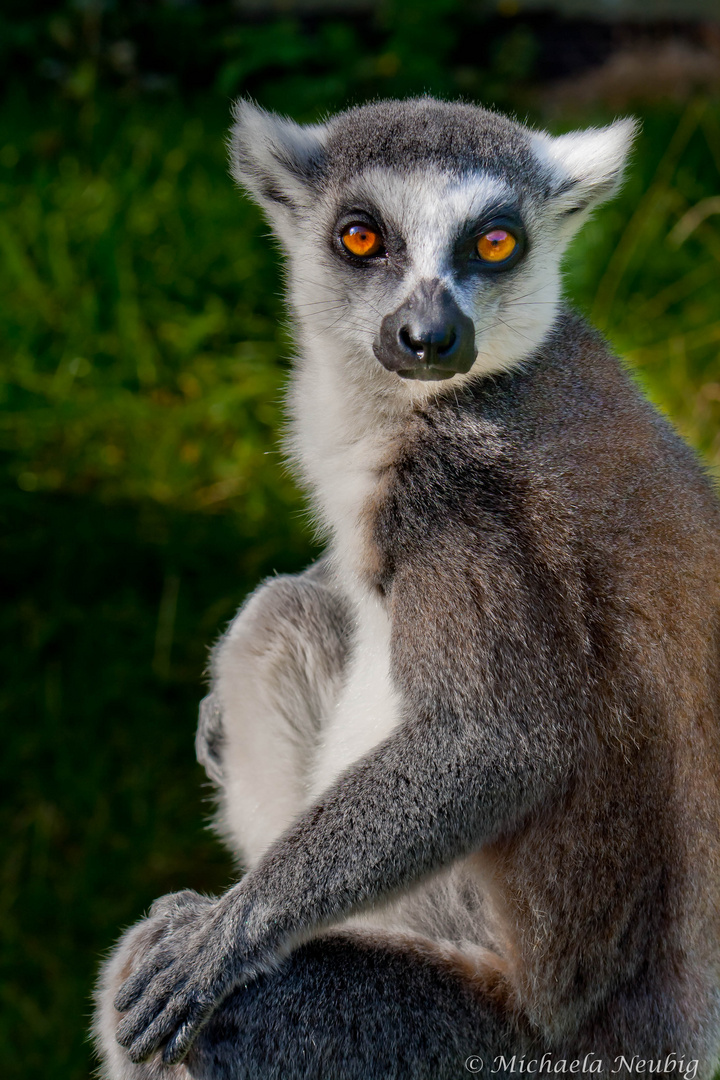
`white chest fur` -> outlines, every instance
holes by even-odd
[[[316,362],[322,358],[320,345],[315,341],[315,351],[295,380],[291,396],[293,419],[292,448],[313,493],[317,514],[331,537],[330,550],[338,583],[354,607],[356,630],[350,662],[338,701],[322,724],[322,733],[310,782],[309,798],[315,799],[333,780],[390,734],[400,718],[399,698],[390,680],[390,624],[383,600],[368,588],[365,564],[371,542],[366,512],[373,501],[398,430],[398,417],[386,414],[370,391],[359,395],[348,374],[325,358],[320,379]]]
[[[324,728],[313,774],[311,796],[315,798],[346,769],[389,735],[400,720],[400,701],[390,679],[390,623],[382,602],[369,593],[357,603],[356,637],[347,677],[337,703]]]

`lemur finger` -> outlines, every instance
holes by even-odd
[[[130,1048],[138,1039],[164,1012],[168,1004],[168,996],[150,994],[143,997],[139,1004],[123,1017],[116,1030],[116,1041],[126,1049]]]
[[[126,1013],[139,1002],[152,978],[157,974],[158,966],[149,967],[146,960],[141,967],[122,984],[115,997],[113,1003],[115,1010],[121,1013]]]
[[[176,952],[168,946],[168,933],[164,933],[146,954],[137,968],[125,981],[119,989],[114,999],[114,1008],[119,1012],[126,1012],[138,1003],[152,981],[162,972],[171,967],[176,958]]]
[[[129,1058],[134,1064],[139,1064],[146,1060],[169,1039],[174,1040],[178,1028],[185,1031],[190,1003],[188,998],[181,995],[169,999],[160,1013],[131,1043],[127,1049]]]
[[[113,1002],[113,1006],[117,1012],[124,1013],[128,1012],[141,998],[148,980],[144,971],[136,973],[125,981],[116,995]]]
[[[204,1024],[210,1016],[212,1011],[211,1006],[197,1003],[193,1009],[189,1012],[184,1021],[173,1036],[169,1039],[162,1052],[162,1060],[165,1065],[177,1065],[184,1059]]]
[[[179,1009],[182,1004],[182,991],[187,982],[187,977],[170,969],[160,973],[150,982],[141,998],[122,1019],[116,1030],[116,1041],[126,1049],[130,1047],[147,1028],[156,1021],[163,1012],[174,1005]]]
[[[172,965],[174,957],[165,951],[159,956],[152,955],[144,960],[139,969],[125,981],[116,995],[113,1004],[117,1012],[126,1013],[137,1006],[145,996],[153,996],[151,988],[153,982]]]

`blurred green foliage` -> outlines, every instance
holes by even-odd
[[[504,34],[482,34],[497,5],[492,0],[381,0],[344,13],[342,3],[322,14],[313,5],[293,2],[243,5],[232,0],[122,0],[37,0],[31,7],[20,0],[5,0],[0,16],[0,79],[11,83],[29,70],[58,85],[75,100],[86,100],[99,85],[138,91],[186,93],[212,87],[224,95],[241,91],[260,97],[268,107],[286,108],[292,101],[294,114],[335,108],[350,98],[363,99],[389,90],[394,94],[417,93],[432,87],[434,93],[470,92],[482,86],[505,94],[508,80],[528,75],[534,54],[534,37],[511,26]]]
[[[229,861],[203,828],[210,811],[191,740],[207,648],[248,590],[267,572],[296,570],[315,554],[301,499],[282,466],[278,441],[282,387],[292,346],[285,327],[278,260],[258,213],[235,193],[226,171],[224,144],[229,95],[240,90],[303,120],[357,98],[413,92],[466,93],[525,110],[537,43],[528,28],[518,24],[476,45],[483,65],[453,59],[471,17],[460,2],[384,7],[373,25],[338,19],[241,23],[224,6],[41,4],[28,11],[4,9],[5,74],[28,57],[53,78],[44,92],[8,77],[0,123],[0,490],[3,657],[7,674],[0,691],[5,747],[0,763],[3,798],[0,826],[9,850],[0,872],[0,1057],[3,1077],[81,1079],[92,1068],[85,1034],[96,958],[157,894],[185,886],[220,890],[232,874]],[[712,464],[720,465],[720,103],[698,99],[644,109],[638,147],[624,192],[586,227],[566,259],[567,290],[628,358],[643,383]],[[592,114],[554,118],[554,130],[613,119],[600,104]],[[126,31],[136,52],[122,74],[111,52]],[[172,76],[182,93],[151,93],[154,69]],[[163,24],[173,29],[175,57],[161,48]]]
[[[284,343],[277,299],[278,282],[256,214],[241,203],[225,174],[222,108],[218,108],[210,129],[201,104],[190,112],[172,103],[155,110],[156,125],[141,104],[129,108],[108,100],[101,122],[85,132],[70,110],[59,114],[60,125],[33,130],[34,112],[15,101],[8,111],[15,125],[0,152],[0,247],[4,296],[4,415],[0,435],[10,470],[22,490],[102,494],[102,498],[150,498],[187,509],[218,508],[241,498],[244,515],[258,518],[260,504],[279,481],[263,455],[270,443]]]

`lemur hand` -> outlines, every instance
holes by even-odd
[[[257,934],[248,934],[249,903],[239,886],[217,899],[203,897],[191,891],[168,895],[155,902],[150,913],[150,920],[162,919],[167,923],[164,932],[121,988],[113,1002],[117,1011],[126,1013],[118,1026],[116,1036],[133,1063],[145,1061],[162,1046],[162,1060],[167,1064],[176,1064],[185,1056],[202,1027],[222,1000],[240,983],[257,974],[272,956],[256,946]]]

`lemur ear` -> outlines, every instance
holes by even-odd
[[[246,189],[273,218],[285,211],[297,213],[312,203],[317,194],[317,184],[321,178],[327,129],[324,125],[302,126],[290,120],[264,110],[247,100],[238,100],[233,107],[234,124],[231,130],[229,143],[231,172],[236,182]]]
[[[616,193],[621,185],[626,161],[639,124],[633,119],[627,117],[603,128],[592,128],[554,137],[544,133],[536,133],[533,137],[533,144],[536,155],[547,168],[550,182],[550,197],[557,211],[563,215],[572,215],[591,210]]]

